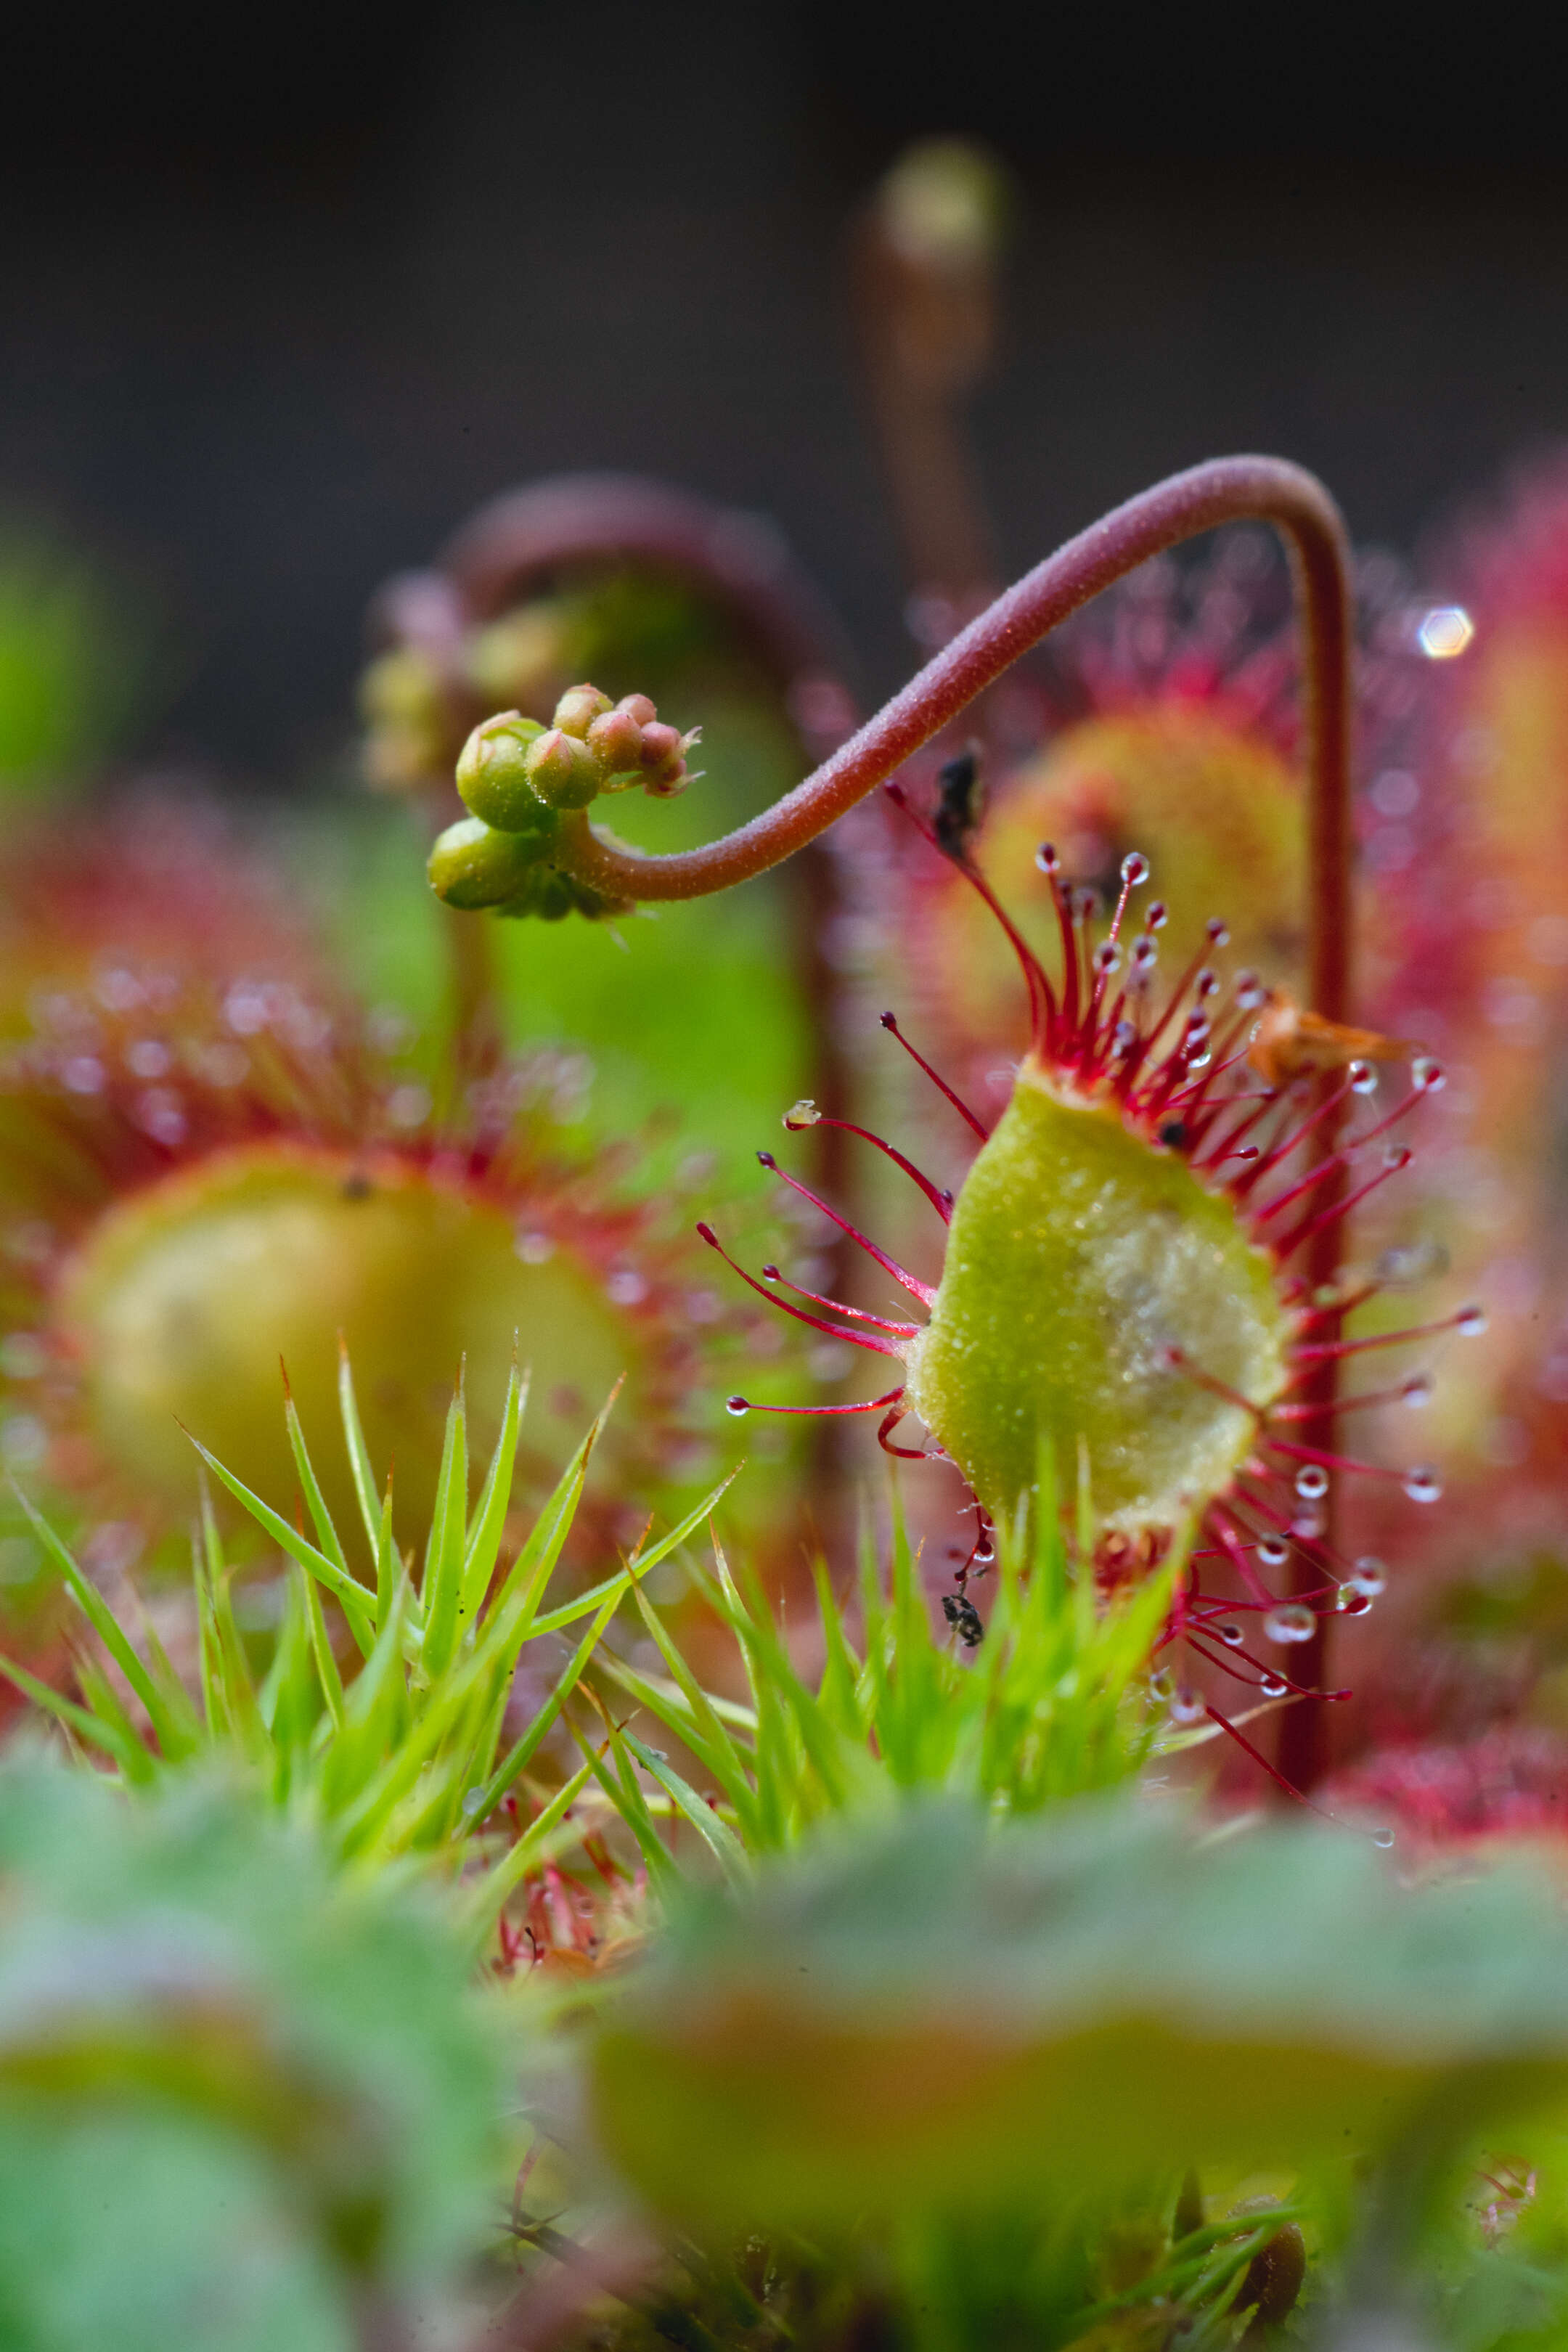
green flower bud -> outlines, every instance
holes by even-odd
[[[524,757],[528,780],[536,794],[553,809],[582,809],[589,805],[601,791],[604,772],[596,757],[585,742],[556,727],[538,735]]]
[[[584,683],[567,689],[556,704],[552,724],[566,734],[580,740],[585,737],[592,721],[613,709],[611,698],[591,684]]]
[[[1291,1330],[1268,1251],[1253,1244],[1229,1200],[1205,1189],[1184,1160],[1130,1130],[1114,1105],[1062,1099],[1037,1063],[1025,1063],[1009,1106],[973,1165],[954,1208],[944,1268],[927,1328],[910,1345],[907,1396],[994,1515],[1007,1517],[1034,1485],[1043,1448],[1049,1448],[1070,1484],[1080,1444],[1087,1449],[1097,1520],[1129,1536],[1174,1526],[1225,1487],[1253,1445],[1256,1423],[1240,1400],[1267,1409],[1284,1389]]]
[[[525,754],[544,730],[540,723],[511,710],[487,719],[470,733],[457,765],[456,779],[458,792],[474,816],[503,833],[551,835],[555,822],[529,781]]]
[[[498,831],[474,816],[448,825],[434,845],[427,864],[427,877],[437,896],[454,908],[468,910],[501,906],[525,887],[531,870],[547,847],[547,836]]]
[[[637,718],[628,711],[618,709],[596,717],[587,730],[586,743],[601,765],[605,779],[605,790],[643,782],[642,759],[643,730]]]

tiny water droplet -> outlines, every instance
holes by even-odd
[[[1447,1082],[1445,1072],[1439,1064],[1430,1056],[1421,1055],[1414,1060],[1411,1066],[1412,1080],[1417,1090],[1424,1093],[1433,1093],[1442,1090]]]
[[[1194,992],[1200,1000],[1208,1000],[1218,994],[1221,984],[1217,974],[1211,968],[1204,967],[1197,974],[1194,981]]]
[[[749,1402],[740,1395],[732,1395],[726,1400],[725,1409],[728,1414],[737,1418],[745,1416],[750,1411]]]
[[[1384,1156],[1384,1166],[1390,1171],[1401,1170],[1409,1165],[1413,1156],[1411,1148],[1404,1144],[1386,1147]]]
[[[1430,1373],[1424,1371],[1409,1375],[1402,1384],[1400,1391],[1401,1401],[1411,1409],[1418,1409],[1430,1402],[1434,1389],[1434,1381]]]
[[[1206,1710],[1204,1701],[1196,1693],[1186,1687],[1174,1692],[1169,1703],[1169,1714],[1172,1723],[1179,1727],[1188,1727],[1204,1719]]]
[[[1357,1591],[1348,1584],[1339,1593],[1335,1605],[1338,1612],[1355,1618],[1369,1613],[1373,1604],[1371,1599],[1364,1594]]]
[[[1361,1095],[1369,1095],[1375,1091],[1377,1081],[1375,1069],[1368,1061],[1359,1059],[1351,1062],[1348,1072],[1349,1084],[1352,1091]]]
[[[1304,1509],[1297,1513],[1290,1523],[1289,1533],[1300,1541],[1311,1541],[1322,1537],[1325,1531],[1325,1520],[1322,1513],[1310,1509]]]
[[[1121,877],[1128,885],[1135,887],[1148,880],[1151,870],[1149,860],[1141,852],[1131,852],[1123,858],[1121,867]]]
[[[1457,1318],[1456,1327],[1462,1336],[1479,1337],[1487,1331],[1489,1319],[1485,1308],[1478,1304],[1467,1307]]]
[[[1102,975],[1109,975],[1120,970],[1121,960],[1121,949],[1113,942],[1107,940],[1100,945],[1094,951],[1093,965],[1096,971]]]
[[[811,1098],[804,1098],[795,1103],[784,1116],[782,1123],[791,1132],[819,1124],[822,1115]]]
[[[1205,926],[1205,934],[1212,946],[1222,947],[1227,944],[1230,937],[1228,926],[1225,920],[1216,917],[1209,919]]]
[[[1258,1686],[1264,1696],[1271,1699],[1285,1696],[1289,1689],[1289,1682],[1277,1675],[1267,1673],[1261,1676]]]
[[[1219,1639],[1226,1645],[1233,1648],[1240,1646],[1244,1639],[1244,1629],[1234,1621],[1228,1621],[1218,1625],[1215,1629]]]
[[[1257,1009],[1267,1001],[1268,992],[1256,973],[1248,970],[1238,973],[1236,978],[1235,995],[1238,1009],[1247,1012]]]
[[[1289,1557],[1289,1547],[1285,1541],[1276,1537],[1262,1538],[1258,1545],[1258,1558],[1261,1564],[1271,1569],[1276,1569],[1283,1565]]]
[[[1283,1603],[1267,1612],[1263,1620],[1263,1630],[1268,1639],[1279,1643],[1293,1644],[1310,1641],[1316,1630],[1317,1620],[1313,1611],[1302,1603]]]
[[[1150,1689],[1155,1698],[1163,1701],[1170,1699],[1174,1688],[1173,1678],[1166,1669],[1159,1669],[1150,1676]]]
[[[1163,929],[1168,921],[1169,912],[1167,905],[1162,899],[1150,902],[1144,912],[1144,923],[1147,929],[1152,932]]]
[[[1134,973],[1140,976],[1147,975],[1155,968],[1159,958],[1159,948],[1152,938],[1145,936],[1139,939],[1134,944],[1131,954],[1131,963]]]
[[[1375,1599],[1386,1590],[1388,1578],[1386,1565],[1375,1556],[1363,1556],[1355,1561],[1349,1581],[1352,1588],[1370,1599]]]
[[[1307,1464],[1297,1472],[1294,1483],[1297,1495],[1306,1501],[1319,1500],[1325,1496],[1329,1490],[1330,1482],[1327,1471],[1319,1465]]]
[[[1384,1850],[1391,1848],[1395,1843],[1395,1831],[1390,1827],[1382,1827],[1371,1832],[1372,1841],[1374,1845]]]
[[[1059,869],[1059,856],[1053,844],[1046,842],[1039,845],[1036,853],[1036,863],[1040,871],[1054,877]]]
[[[1441,1478],[1434,1468],[1425,1465],[1413,1468],[1406,1473],[1404,1479],[1404,1489],[1407,1496],[1414,1501],[1424,1504],[1431,1504],[1440,1499],[1443,1490]]]

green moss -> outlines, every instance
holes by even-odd
[[[971,1170],[955,1208],[943,1274],[928,1329],[912,1344],[908,1397],[994,1513],[1009,1514],[1034,1481],[1042,1443],[1068,1467],[1086,1444],[1096,1511],[1103,1525],[1129,1533],[1170,1525],[1222,1488],[1249,1447],[1252,1420],[1170,1360],[1173,1348],[1206,1376],[1263,1405],[1282,1388],[1287,1327],[1268,1255],[1248,1242],[1228,1201],[1205,1191],[1183,1160],[1129,1131],[1113,1109],[1060,1100],[1026,1065],[1006,1111]]]

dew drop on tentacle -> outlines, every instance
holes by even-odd
[[[1266,1613],[1263,1620],[1263,1631],[1267,1638],[1278,1643],[1295,1644],[1311,1641],[1318,1623],[1316,1613],[1303,1603],[1287,1602],[1279,1605]]]
[[[1202,1696],[1192,1689],[1184,1686],[1176,1690],[1170,1698],[1168,1711],[1171,1723],[1180,1728],[1191,1727],[1205,1719],[1207,1710]]]
[[[1443,1491],[1442,1481],[1437,1472],[1430,1466],[1421,1465],[1411,1469],[1405,1474],[1403,1481],[1404,1491],[1411,1500],[1423,1504],[1433,1504],[1439,1500]]]
[[[1297,1473],[1294,1483],[1296,1494],[1305,1501],[1321,1500],[1328,1494],[1330,1482],[1327,1471],[1318,1465],[1310,1464],[1302,1466]]]
[[[1400,1386],[1400,1401],[1411,1409],[1418,1409],[1429,1402],[1434,1391],[1434,1382],[1431,1373],[1421,1371],[1408,1376]]]
[[[1265,1672],[1260,1678],[1258,1687],[1263,1696],[1271,1700],[1286,1696],[1290,1686],[1284,1678],[1275,1674]]]
[[[1417,1090],[1423,1093],[1435,1093],[1442,1090],[1447,1082],[1446,1074],[1441,1066],[1430,1056],[1422,1055],[1415,1057],[1411,1066],[1412,1081]]]
[[[1487,1331],[1489,1319],[1486,1310],[1480,1305],[1471,1305],[1461,1310],[1456,1320],[1456,1328],[1464,1337],[1479,1337]]]
[[[1289,1556],[1289,1547],[1282,1538],[1270,1537],[1260,1539],[1257,1547],[1257,1556],[1260,1564],[1268,1569],[1277,1569],[1284,1565]]]
[[[1377,1075],[1373,1064],[1357,1058],[1349,1065],[1347,1077],[1352,1091],[1358,1095],[1368,1096],[1376,1091]]]
[[[1385,1591],[1387,1583],[1387,1570],[1384,1563],[1378,1558],[1368,1555],[1358,1558],[1347,1580],[1349,1588],[1371,1601],[1381,1595]]]
[[[1226,1621],[1213,1629],[1220,1642],[1229,1648],[1238,1648],[1245,1639],[1243,1627],[1234,1621]]]
[[[751,1409],[748,1401],[740,1395],[732,1395],[726,1400],[725,1408],[727,1414],[736,1418],[744,1417]]]

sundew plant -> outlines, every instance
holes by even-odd
[[[180,810],[167,857],[85,859],[40,816],[4,909],[20,977],[0,998],[0,1448],[14,1476],[1,1670],[16,1754],[0,1762],[0,2341],[26,2347],[497,2347],[1265,2352],[1543,2352],[1568,2340],[1568,1929],[1563,1917],[1559,1354],[1522,1354],[1518,1274],[1551,1180],[1493,1218],[1514,1287],[1489,1325],[1467,1227],[1466,1105],[1496,1110],[1498,1166],[1526,1154],[1527,1026],[1478,1090],[1471,982],[1495,990],[1498,922],[1454,887],[1465,765],[1442,730],[1484,611],[1356,561],[1329,491],[1283,459],[1215,459],[1130,499],[997,595],[963,512],[954,404],[984,362],[1000,189],[973,155],[943,145],[900,166],[860,229],[875,393],[917,581],[918,674],[862,721],[824,604],[767,529],[661,485],[581,477],[499,499],[374,604],[364,763],[447,983],[444,1024],[415,1038]],[[517,1045],[528,974],[586,970],[673,1088],[738,1120],[756,1069],[724,1071],[747,961],[742,884],[793,1039],[761,1176],[591,1107],[595,1034]],[[1568,707],[1552,593],[1509,584],[1506,533],[1475,560],[1501,648],[1467,690],[1537,757]],[[1566,1026],[1561,942],[1512,799],[1498,799],[1542,1039]],[[1408,1350],[1467,1342],[1458,1408]],[[655,976],[712,961],[662,1022]],[[1488,1584],[1515,1528],[1536,1549]],[[1438,1439],[1403,1435],[1432,1396]]]

